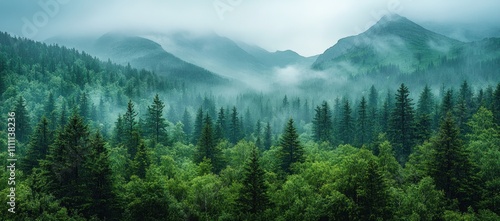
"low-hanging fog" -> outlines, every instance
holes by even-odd
[[[467,23],[472,27],[479,25],[491,25],[500,20],[499,8],[500,2],[493,0],[477,1],[465,0],[454,1],[450,0],[437,2],[429,0],[420,1],[404,0],[348,1],[312,0],[289,1],[283,0],[270,1],[260,0],[189,0],[185,1],[169,0],[147,0],[143,1],[123,0],[98,1],[94,0],[85,1],[69,0],[5,0],[0,3],[0,29],[23,37],[23,27],[29,22],[34,23],[37,33],[29,33],[29,38],[40,40],[60,35],[99,35],[115,30],[128,29],[155,31],[163,31],[179,28],[195,31],[214,31],[220,35],[260,46],[270,51],[291,49],[304,56],[311,56],[319,54],[332,45],[340,38],[361,33],[377,21],[383,15],[389,13],[397,13],[419,23],[431,22],[444,25],[448,24]],[[44,16],[39,13],[49,11]]]

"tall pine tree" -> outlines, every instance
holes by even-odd
[[[146,124],[149,131],[150,136],[154,139],[155,143],[158,143],[162,141],[167,142],[168,142],[168,139],[166,131],[167,124],[166,120],[163,116],[163,110],[165,106],[163,102],[162,102],[159,97],[157,93],[153,100],[153,104],[150,106],[148,106],[148,114],[146,120]]]
[[[459,130],[455,123],[451,113],[448,112],[442,123],[437,137],[431,142],[434,149],[434,155],[429,169],[429,173],[436,183],[437,188],[444,191],[446,197],[450,200],[458,200],[458,206],[461,211],[467,211],[468,206],[474,206],[477,201],[479,196],[475,194],[479,189],[479,185],[477,185],[476,168],[470,159],[470,155],[462,143],[459,133]]]
[[[409,90],[403,83],[398,90],[396,96],[396,101],[394,109],[392,112],[390,122],[390,128],[389,133],[391,140],[395,147],[396,153],[396,157],[401,164],[404,164],[408,159],[408,157],[415,142],[415,130],[414,113],[412,100],[409,96]]]
[[[250,158],[244,167],[243,178],[242,182],[243,186],[240,190],[239,195],[237,202],[239,213],[244,217],[240,217],[249,220],[264,220],[262,215],[264,211],[268,208],[269,204],[269,200],[267,194],[267,187],[265,183],[264,177],[265,173],[261,167],[259,163],[259,154],[257,148],[253,147]]]
[[[26,152],[26,156],[23,162],[22,166],[25,173],[30,174],[32,169],[39,166],[39,161],[45,159],[46,156],[49,149],[49,147],[52,142],[52,132],[49,128],[49,123],[46,117],[42,117],[41,121],[40,121],[35,130],[33,135],[31,136],[27,151]]]
[[[282,171],[286,174],[292,173],[292,167],[294,163],[299,163],[305,160],[303,147],[302,147],[298,138],[299,136],[296,129],[294,125],[294,121],[291,117],[287,123],[282,136],[279,142],[280,149],[279,154],[280,163]]]
[[[316,112],[313,121],[313,138],[314,138],[316,142],[332,142],[333,133],[333,129],[332,114],[327,102],[325,101],[320,105],[322,106],[317,106],[315,110]]]
[[[345,98],[342,111],[342,115],[340,120],[339,129],[338,129],[340,137],[341,142],[345,144],[352,144],[354,139],[354,127],[352,117],[352,110],[349,101]]]
[[[268,121],[264,129],[264,139],[263,143],[264,147],[265,150],[269,150],[272,145],[272,130],[269,122]]]
[[[222,157],[222,151],[218,148],[217,143],[215,139],[215,135],[213,130],[212,121],[209,115],[207,114],[204,120],[204,125],[196,149],[194,162],[198,163],[198,164],[202,162],[206,159],[212,163],[212,167],[213,171],[211,172],[217,173],[221,171],[224,165]]]
[[[30,123],[30,117],[28,112],[26,108],[26,104],[24,98],[21,96],[19,96],[16,102],[14,109],[15,114],[16,134],[16,140],[23,143],[28,141],[29,139],[29,135],[31,134],[32,130]]]

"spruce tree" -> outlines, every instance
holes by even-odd
[[[79,106],[80,116],[84,119],[90,119],[90,103],[86,92],[85,92],[81,95],[80,100]]]
[[[39,166],[39,161],[45,159],[46,156],[49,149],[49,147],[52,142],[52,132],[49,128],[49,123],[46,117],[42,117],[41,121],[40,121],[35,129],[34,134],[30,137],[30,141],[28,145],[28,148],[26,152],[26,156],[24,160],[22,165],[23,167],[23,171],[28,174],[31,174],[31,170]]]
[[[233,107],[232,112],[230,117],[229,128],[229,141],[234,144],[235,144],[240,140],[241,136],[241,126],[236,107]]]
[[[443,119],[445,118],[447,113],[451,113],[454,117],[455,112],[454,108],[455,104],[454,103],[453,90],[450,89],[446,91],[443,97],[441,104],[441,119]]]
[[[414,113],[412,100],[409,96],[409,90],[403,83],[396,94],[396,101],[394,109],[391,114],[389,136],[390,134],[391,142],[394,144],[396,152],[396,157],[401,164],[404,164],[408,159],[408,157],[415,142],[415,130]]]
[[[240,190],[239,195],[237,202],[239,212],[243,217],[248,220],[264,220],[262,214],[268,207],[269,201],[267,194],[267,187],[265,183],[264,177],[265,173],[261,167],[259,161],[259,154],[257,148],[253,147],[250,158],[246,163],[244,167],[243,177],[242,182],[243,186]]]
[[[75,110],[67,124],[57,135],[55,142],[51,145],[46,159],[41,162],[41,166],[45,172],[46,190],[60,200],[62,206],[68,208],[77,209],[81,211],[88,211],[91,201],[89,191],[88,180],[86,174],[86,161],[89,154],[89,137],[88,126]]]
[[[203,121],[203,115],[204,113],[202,108],[200,107],[198,110],[194,124],[192,136],[192,143],[195,144],[197,143],[200,138],[201,133],[204,126]]]
[[[316,142],[332,142],[333,133],[333,129],[332,114],[329,107],[327,102],[325,101],[320,105],[322,106],[317,106],[315,110],[317,112],[316,113],[313,120],[313,138],[314,138]]]
[[[150,106],[148,106],[148,115],[146,120],[146,124],[152,138],[154,139],[155,143],[158,143],[162,141],[168,141],[167,133],[166,130],[167,124],[166,120],[163,116],[163,110],[165,106],[164,104],[159,98],[158,94],[156,94],[153,100],[153,104]]]
[[[60,113],[58,123],[58,127],[56,128],[62,128],[66,125],[67,121],[67,108],[66,101],[63,100],[60,110]]]
[[[429,87],[426,85],[421,93],[419,98],[417,107],[416,128],[416,135],[417,143],[422,143],[430,138],[432,130],[432,118],[431,118],[433,111],[434,103],[432,93]]]
[[[379,119],[378,100],[378,92],[373,85],[372,85],[368,99],[368,120],[369,118],[368,124],[368,128],[370,128],[370,132],[369,137],[370,135],[370,141],[374,139],[374,138],[380,131]]]
[[[349,101],[346,99],[344,102],[342,113],[342,118],[341,116],[338,132],[339,130],[340,140],[345,144],[352,144],[354,139],[354,127],[352,117],[352,109],[351,109]]]
[[[125,131],[123,119],[121,115],[119,114],[116,122],[115,123],[114,131],[113,136],[113,141],[115,145],[120,145],[125,143],[124,134],[125,136]]]
[[[185,108],[182,119],[182,124],[184,125],[183,130],[186,136],[186,140],[189,141],[190,139],[191,134],[193,131],[193,124],[191,115],[187,109],[188,108]]]
[[[225,138],[228,129],[227,126],[227,122],[226,115],[224,110],[225,109],[221,107],[218,113],[217,122],[216,120],[215,134],[216,140],[221,140]]]
[[[261,122],[259,119],[256,124],[255,135],[256,139],[255,143],[258,149],[263,149],[262,135],[262,127]]]
[[[294,125],[294,121],[291,117],[287,123],[282,136],[279,142],[280,149],[279,152],[279,157],[282,171],[286,174],[292,173],[292,164],[297,163],[304,162],[304,152],[303,148],[300,143],[298,134]]]
[[[357,129],[356,128],[357,134],[357,141],[358,145],[362,146],[363,145],[371,142],[371,140],[372,128],[370,127],[371,123],[370,124],[371,120],[369,117],[368,112],[368,107],[367,102],[364,96],[363,96],[360,103],[358,108]]]
[[[55,130],[58,122],[57,121],[57,115],[53,93],[49,93],[47,100],[47,102],[44,106],[44,115],[48,118],[50,129],[51,130]]]
[[[19,96],[14,107],[15,117],[16,140],[19,142],[23,143],[27,142],[32,131],[32,129],[30,123],[30,117],[28,112],[26,108],[26,104],[24,98],[21,96]]]
[[[123,117],[124,132],[128,139],[131,139],[132,137],[133,132],[137,130],[136,129],[137,122],[136,118],[138,114],[135,110],[134,105],[130,99],[127,105],[127,110]]]
[[[469,154],[462,142],[460,138],[459,131],[450,112],[448,112],[442,123],[437,137],[431,142],[434,149],[434,155],[429,168],[429,173],[436,183],[437,188],[444,191],[446,197],[450,200],[458,200],[458,206],[461,211],[465,212],[469,206],[474,206],[477,201],[479,196],[475,194],[479,189],[479,185],[477,185],[476,169],[475,165],[471,162]]]
[[[210,160],[212,164],[213,171],[211,172],[217,173],[221,171],[224,163],[222,158],[222,154],[221,150],[217,146],[217,142],[215,139],[215,135],[213,130],[212,123],[210,116],[209,117],[208,113],[204,119],[204,125],[196,149],[194,162],[198,164],[204,161],[204,159]]]
[[[113,189],[113,181],[112,172],[109,159],[109,154],[104,140],[100,133],[96,133],[94,137],[90,141],[90,153],[86,161],[87,175],[88,182],[87,186],[90,187],[92,202],[90,208],[91,213],[96,215],[100,220],[110,220],[114,217],[116,217],[117,201],[116,195]]]
[[[263,143],[264,147],[265,150],[269,150],[272,145],[272,132],[271,127],[269,122],[267,122],[266,127],[264,129],[264,139]]]
[[[247,108],[245,112],[244,123],[244,129],[245,133],[243,134],[250,134],[252,133],[254,129],[254,125],[250,110]]]
[[[150,162],[147,151],[147,148],[143,141],[141,140],[138,147],[137,146],[137,151],[134,158],[133,163],[132,161],[133,172],[132,174],[137,176],[142,179],[145,179],[147,170],[149,168]]]

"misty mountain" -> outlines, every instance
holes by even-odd
[[[220,84],[226,82],[226,80],[215,74],[207,70],[182,60],[175,56],[167,52],[157,43],[145,38],[112,33],[103,36],[95,41],[93,51],[97,55],[102,59],[111,59],[120,64],[125,64],[130,63],[133,67],[146,69],[154,72],[160,75],[168,76],[177,79],[194,83],[201,83]]]
[[[220,36],[214,33],[202,34],[185,31],[178,31],[165,34],[159,34],[144,36],[160,44],[168,51],[182,59],[212,71],[230,78],[235,78],[248,77],[252,75],[258,75],[264,78],[268,77],[270,72],[275,68],[284,67],[290,65],[311,65],[315,58],[306,58],[291,50],[271,52],[257,46],[235,41],[225,37]]]
[[[290,50],[270,52],[260,47],[240,42],[238,42],[238,46],[256,58],[262,63],[270,67],[279,67],[283,68],[289,65],[310,65],[316,60],[317,56],[308,57],[304,57],[300,55],[294,51]]]
[[[420,24],[425,28],[429,30],[446,36],[464,42],[469,42],[480,41],[487,38],[500,37],[500,26],[496,24],[462,24],[458,23],[454,24],[447,24],[431,22],[427,22]]]
[[[69,47],[73,47],[85,51],[90,54],[97,57],[102,60],[110,60],[116,63],[123,65],[129,64],[134,67],[140,69],[144,69],[155,72],[160,75],[169,77],[173,80],[178,80],[191,83],[199,83],[215,85],[228,84],[228,80],[223,78],[212,72],[182,60],[175,56],[167,52],[157,43],[145,38],[118,33],[108,33],[96,39],[91,37],[79,38],[54,37],[45,41],[49,43],[57,43]]]
[[[335,68],[337,72],[343,72],[352,75],[362,74],[381,67],[395,65],[404,73],[409,73],[432,65],[437,61],[444,57],[453,57],[457,56],[464,43],[430,31],[405,18],[398,15],[391,15],[383,17],[380,21],[365,32],[361,34],[340,39],[337,44],[327,50],[317,58],[312,67],[317,70],[323,70]]]

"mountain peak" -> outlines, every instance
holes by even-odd
[[[389,14],[384,16],[373,26],[366,31],[366,34],[371,35],[376,34],[374,35],[381,34],[392,34],[401,35],[408,34],[408,32],[416,32],[427,31],[426,29],[406,18],[397,14]]]

